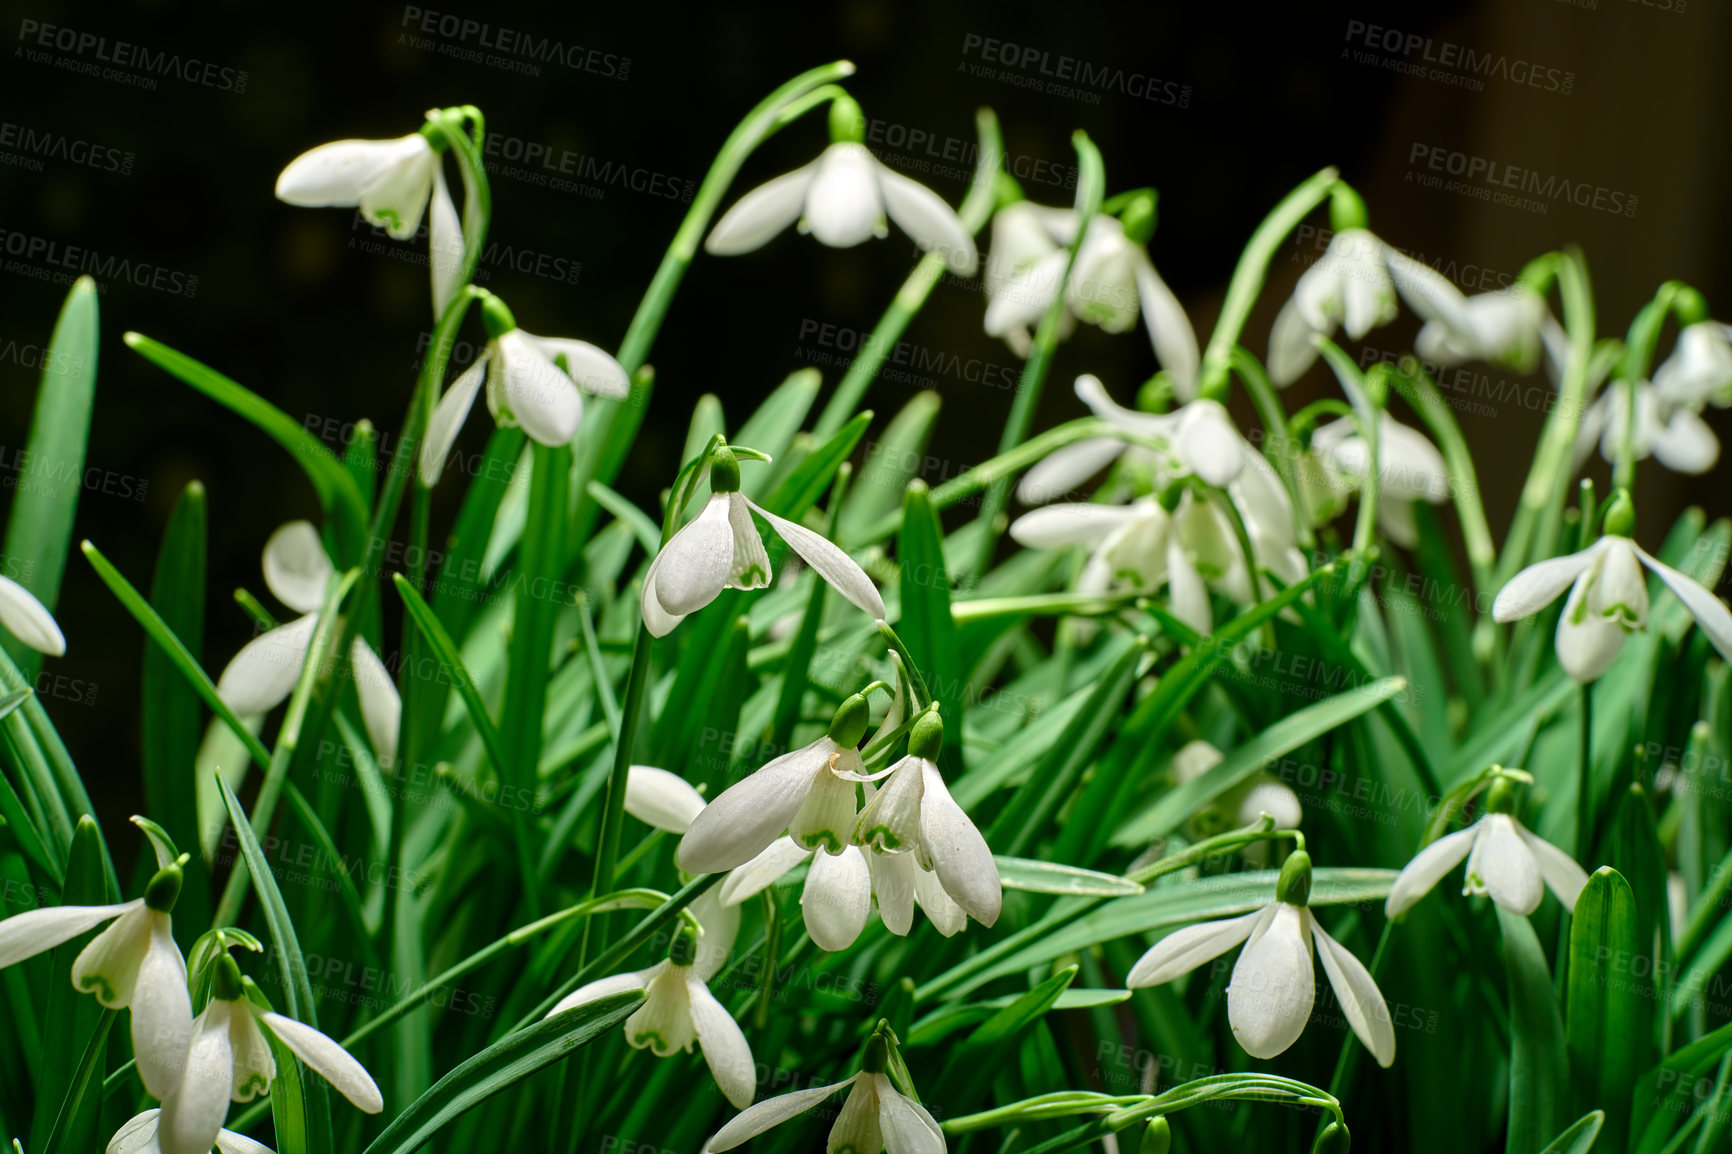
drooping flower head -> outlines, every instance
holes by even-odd
[[[421,483],[430,487],[438,482],[457,437],[484,382],[489,410],[499,427],[521,427],[531,439],[550,448],[570,444],[582,419],[584,393],[620,401],[630,395],[630,381],[623,367],[603,349],[580,340],[535,336],[517,327],[513,314],[496,295],[482,296],[482,316],[490,338],[482,354],[446,390],[433,410],[419,457]]]
[[[1437,505],[1447,501],[1452,491],[1447,465],[1438,449],[1421,433],[1394,420],[1386,411],[1379,411],[1377,462],[1378,484],[1376,513],[1380,529],[1394,542],[1408,548],[1418,543],[1412,504],[1418,500]],[[1312,448],[1328,460],[1341,481],[1361,485],[1369,470],[1370,450],[1355,421],[1340,419],[1319,426],[1312,435]]]
[[[64,656],[66,649],[65,639],[51,612],[24,586],[9,578],[0,575],[0,626],[33,650],[51,656]]]
[[[924,251],[941,253],[953,272],[967,277],[974,273],[978,258],[972,237],[955,212],[935,192],[883,165],[863,144],[864,118],[857,103],[843,94],[832,102],[830,116],[831,143],[816,161],[774,179],[741,197],[716,223],[705,243],[705,251],[718,256],[740,255],[759,248],[798,220],[799,231],[832,248],[849,248],[872,238],[887,238],[886,214]]]

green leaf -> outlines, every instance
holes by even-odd
[[[199,845],[197,781],[192,771],[201,737],[201,702],[162,647],[147,643],[142,659],[141,761],[146,804],[174,841],[189,848]],[[157,559],[150,601],[166,628],[175,634],[195,660],[202,646],[205,601],[207,518],[203,485],[190,481],[173,508]],[[193,932],[209,923],[209,884],[203,856],[195,853],[187,865],[179,905],[182,925]]]
[[[1585,1154],[1592,1149],[1601,1131],[1605,1116],[1603,1111],[1595,1110],[1586,1114],[1545,1147],[1539,1154]],[[1619,1143],[1608,1141],[1608,1149],[1615,1151],[1623,1149]]]
[[[350,473],[325,444],[281,410],[220,373],[178,351],[133,331],[123,337],[128,346],[166,371],[236,413],[278,442],[301,466],[315,490],[336,539],[338,568],[346,568],[358,564],[366,552],[368,518],[363,498]]]
[[[318,1027],[316,1006],[298,936],[267,860],[240,802],[219,774],[217,781],[269,931],[281,975],[287,1015],[309,1026]],[[302,1087],[304,1125],[311,1150],[332,1149],[330,1106],[323,1081],[309,1078]]]
[[[956,626],[951,614],[951,589],[943,551],[943,532],[926,483],[914,480],[906,488],[903,505],[903,523],[898,535],[899,579],[897,588],[898,632],[910,651],[906,654],[939,705],[945,733],[938,760],[947,778],[960,777],[963,767],[963,737],[965,690],[958,648]]]
[[[1511,1045],[1509,1073],[1509,1120],[1506,1150],[1511,1154],[1533,1154],[1547,1141],[1545,1135],[1558,1133],[1563,1126],[1569,1099],[1570,1067],[1563,1026],[1552,978],[1538,939],[1528,919],[1498,907],[1498,912],[1508,984]]]
[[[1151,809],[1128,822],[1113,835],[1112,845],[1143,846],[1165,837],[1209,802],[1245,780],[1265,766],[1405,692],[1408,683],[1401,677],[1390,677],[1339,694],[1291,714],[1232,750],[1222,761],[1203,774],[1164,793]]]
[[[1067,895],[1088,895],[1112,897],[1132,896],[1143,893],[1144,887],[1131,879],[1116,875],[1050,862],[998,855],[993,856],[1004,888],[1036,893]]]
[[[37,1110],[32,1131],[31,1150],[47,1150],[50,1130],[59,1128],[67,1149],[79,1151],[96,1148],[99,1096],[86,1096],[78,1084],[81,1061],[88,1040],[98,1031],[103,1015],[114,1016],[90,995],[79,992],[72,983],[73,961],[99,931],[93,929],[55,948],[49,960],[47,985],[43,997],[43,1059],[36,1073]],[[107,874],[102,835],[96,821],[86,813],[77,822],[67,863],[62,905],[103,905],[117,901],[120,895],[112,889]]]
[[[65,299],[42,363],[43,369],[24,462],[20,468],[2,550],[15,578],[51,611],[56,607],[70,544],[78,498],[83,487],[84,465],[94,404],[99,344],[98,288],[91,277],[79,277]],[[40,671],[43,656],[0,629],[7,649],[30,680]]]
[[[1623,876],[1609,866],[1596,871],[1576,901],[1569,939],[1567,1040],[1577,1109],[1601,1108],[1610,1150],[1624,1150],[1629,1123],[1628,1108],[1637,1073],[1645,1065],[1649,1043],[1652,969],[1636,960],[1652,961],[1639,936],[1635,897]]]
[[[643,992],[634,990],[606,996],[512,1033],[456,1067],[406,1108],[366,1150],[366,1154],[411,1154],[460,1115],[582,1047],[627,1018],[644,1000]]]
[[[864,411],[850,420],[831,437],[816,446],[772,493],[760,503],[771,512],[790,520],[798,521],[816,502],[843,463],[847,461],[872,420],[872,411]],[[811,438],[796,438],[796,447]]]
[[[933,1100],[945,1102],[947,1112],[956,1113],[970,1106],[1016,1051],[1024,1034],[1047,1013],[1075,978],[1079,967],[1072,965],[1045,979],[1010,1005],[998,1011],[983,1023],[948,1056],[946,1063],[946,1073],[930,1096]]]
[[[793,371],[765,400],[745,423],[729,438],[730,442],[763,452],[778,462],[784,457],[810,411],[820,389],[822,376],[817,369],[809,367]],[[742,492],[756,500],[781,469],[772,467],[742,470]]]
[[[838,540],[845,547],[859,540],[862,533],[897,511],[906,483],[921,473],[927,447],[941,407],[941,399],[937,391],[927,390],[918,394],[897,414],[879,437],[868,444],[867,455],[857,481],[842,508]]]
[[[915,1023],[904,1042],[907,1046],[916,1047],[938,1043],[958,1028],[990,1018],[995,1011],[1009,1007],[1019,1000],[1018,995],[1008,995],[979,1002],[946,1004]],[[1133,991],[1126,989],[1065,989],[1052,1004],[1051,1009],[1060,1010],[1092,1009],[1124,1003],[1132,997]]]

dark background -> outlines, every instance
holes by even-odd
[[[1205,340],[1241,244],[1275,200],[1316,169],[1335,163],[1368,199],[1376,232],[1477,290],[1506,285],[1530,257],[1575,240],[1587,250],[1605,335],[1619,335],[1662,279],[1685,278],[1730,316],[1725,166],[1727,12],[1700,0],[1524,0],[1423,4],[940,5],[859,0],[832,6],[424,5],[418,8],[583,47],[587,68],[528,60],[535,75],[452,57],[476,41],[425,32],[404,4],[192,8],[176,4],[65,5],[48,1],[8,7],[0,121],[99,146],[96,164],[0,149],[0,229],[157,267],[178,293],[119,281],[103,286],[101,381],[78,529],[143,586],[171,503],[189,479],[208,485],[212,526],[206,666],[216,673],[251,632],[227,593],[242,583],[262,595],[258,551],[277,524],[318,512],[301,472],[263,435],[128,352],[119,334],[134,328],[205,360],[301,419],[340,426],[366,416],[395,437],[430,317],[423,242],[389,242],[344,210],[291,209],[271,197],[277,172],[303,150],[340,137],[393,138],[416,129],[430,106],[477,103],[493,134],[650,182],[645,192],[588,179],[589,191],[561,190],[495,170],[493,241],[529,271],[485,260],[483,284],[507,298],[526,330],[616,345],[715,150],[739,117],[785,78],[823,61],[847,56],[882,159],[959,202],[977,106],[992,105],[1031,199],[1068,204],[1072,129],[1086,128],[1105,155],[1110,191],[1153,184],[1162,194],[1153,257]],[[657,394],[619,487],[646,506],[672,477],[694,399],[715,391],[736,423],[792,368],[819,362],[873,325],[912,264],[900,235],[841,253],[789,235],[747,258],[697,260],[653,349]],[[47,668],[94,690],[47,703],[110,820],[137,806],[139,630],[75,556],[57,609],[71,652]],[[44,345],[65,289],[0,256],[0,439],[13,477],[39,375],[19,349]],[[1437,147],[1635,197],[1634,216],[1554,201],[1540,214],[1420,186],[1416,154]],[[946,404],[926,477],[935,484],[992,453],[1011,394],[948,374],[924,383],[879,382],[868,400],[885,417],[922,386],[937,388]],[[210,84],[163,75],[151,91],[32,59],[31,21],[215,63]],[[1544,412],[1508,400],[1458,414],[1482,470],[1494,532],[1506,525]],[[1092,370],[1127,404],[1156,364],[1141,329],[1117,338],[1087,328],[1060,350],[1036,428],[1079,414],[1068,382]],[[1422,57],[1365,45],[1364,24],[1539,67],[1540,88],[1493,76],[1479,91],[1390,69]],[[907,338],[1013,379],[1019,362],[981,332],[980,292],[946,281]],[[1728,512],[1724,481],[1675,477],[1649,462],[1640,469],[1641,536],[1652,546],[1688,502]],[[1080,99],[973,74],[970,64],[1034,81],[1061,56],[1142,77],[1155,100],[1097,87]],[[826,140],[821,116],[781,133],[749,162],[734,195],[815,156]],[[1276,308],[1319,245],[1286,246],[1245,341],[1261,353]],[[1392,354],[1407,350],[1416,324],[1408,315],[1367,342]],[[987,39],[1015,44],[1026,69],[981,60]],[[435,538],[449,521],[459,489],[448,478],[435,503]],[[477,409],[462,443],[478,449],[490,423]],[[1319,368],[1295,389],[1303,397],[1334,389]]]

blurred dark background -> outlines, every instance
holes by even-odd
[[[147,583],[169,507],[189,479],[208,485],[212,525],[206,666],[216,673],[251,632],[227,593],[241,583],[263,595],[258,552],[277,524],[318,512],[303,475],[266,437],[125,350],[119,335],[137,329],[198,357],[322,430],[339,451],[345,424],[366,416],[395,438],[430,318],[424,242],[390,242],[342,210],[291,209],[271,197],[277,172],[303,150],[337,138],[402,136],[434,105],[479,104],[496,138],[493,242],[481,283],[507,298],[526,330],[616,345],[716,148],[746,110],[790,75],[846,56],[881,159],[959,202],[972,156],[974,109],[991,104],[1029,197],[1058,205],[1072,198],[1071,130],[1084,127],[1105,153],[1110,192],[1150,184],[1162,194],[1153,257],[1205,338],[1246,236],[1282,193],[1332,163],[1367,196],[1376,232],[1475,291],[1505,286],[1529,258],[1573,240],[1587,251],[1606,335],[1619,335],[1661,280],[1684,278],[1732,317],[1725,148],[1729,13],[1703,0],[1499,0],[1480,3],[1335,4],[953,5],[857,0],[826,6],[484,5],[474,0],[268,8],[34,1],[12,10],[0,108],[0,443],[9,462],[24,443],[39,374],[22,351],[45,343],[65,289],[50,262],[17,246],[77,245],[150,271],[103,285],[101,379],[78,527],[139,585]],[[841,253],[789,235],[748,257],[695,263],[655,348],[656,400],[619,487],[646,506],[672,477],[694,399],[715,391],[736,423],[791,369],[817,363],[833,385],[854,334],[870,330],[912,264],[901,236]],[[137,806],[139,630],[75,556],[57,609],[71,652],[47,668],[95,688],[81,699],[47,702],[109,820]],[[926,478],[935,483],[992,454],[1011,395],[956,375],[876,384],[868,402],[885,418],[922,387],[946,400]],[[1506,526],[1544,411],[1482,369],[1492,394],[1457,413],[1479,460],[1494,531]],[[1156,363],[1140,328],[1118,338],[1087,328],[1060,350],[1036,427],[1079,414],[1069,381],[1091,370],[1128,404]],[[1597,191],[1602,207],[1555,198],[1538,211],[1427,186],[1431,158],[1476,157]],[[908,333],[910,342],[988,366],[988,380],[1014,379],[1019,362],[982,332],[979,288],[945,282]],[[1639,471],[1643,539],[1652,545],[1686,504],[1732,509],[1721,475],[1681,479],[1648,462]],[[778,135],[750,161],[733,196],[816,155],[827,139],[819,116]],[[1261,353],[1274,311],[1321,242],[1285,246],[1245,340]],[[183,59],[179,74],[150,74],[154,88],[99,74],[121,41]],[[464,20],[559,43],[567,62],[483,47]],[[1368,338],[1366,356],[1407,350],[1416,324],[1409,316]],[[1112,79],[1046,91],[1065,58]],[[458,488],[439,490],[434,534],[448,525]],[[1319,368],[1295,389],[1307,396],[1334,389]],[[566,188],[537,161],[572,156]],[[478,411],[462,443],[479,449],[490,423]],[[1478,75],[1458,64],[1468,52],[1491,63]],[[1723,439],[1729,414],[1709,411]]]

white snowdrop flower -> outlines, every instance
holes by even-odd
[[[1125,980],[1129,989],[1157,985],[1171,981],[1244,942],[1227,990],[1228,1016],[1235,1037],[1250,1056],[1267,1060],[1284,1052],[1296,1042],[1311,1014],[1315,992],[1313,945],[1351,1027],[1381,1067],[1393,1063],[1395,1044],[1392,1019],[1372,976],[1359,960],[1325,932],[1307,906],[1311,874],[1310,859],[1299,849],[1290,856],[1278,879],[1276,901],[1241,917],[1195,924],[1167,935],[1139,959]]]
[[[235,961],[225,954],[217,959],[210,1001],[195,1021],[183,1072],[162,1098],[154,1136],[163,1154],[207,1154],[218,1140],[230,1101],[247,1102],[268,1092],[278,1070],[267,1037],[274,1037],[364,1113],[379,1113],[384,1101],[374,1080],[357,1060],[332,1039],[315,1028],[254,1005],[247,996]]]
[[[675,854],[679,868],[693,874],[718,873],[746,864],[768,848],[785,830],[801,850],[823,850],[835,856],[852,844],[856,812],[856,782],[868,780],[857,747],[869,721],[866,698],[857,693],[844,700],[833,718],[829,733],[816,741],[778,757],[724,791],[692,818]]]
[[[1357,341],[1374,328],[1393,321],[1398,314],[1396,285],[1388,266],[1388,246],[1366,228],[1346,228],[1335,232],[1324,255],[1300,276],[1291,299],[1281,309],[1272,328],[1267,359],[1271,381],[1281,388],[1297,379],[1318,356],[1310,340],[1314,334],[1332,337],[1338,325],[1344,326],[1349,337]]]
[[[909,754],[891,766],[883,784],[861,810],[854,829],[853,843],[885,853],[912,853],[918,866],[934,872],[944,892],[968,915],[989,928],[997,921],[1002,905],[1002,886],[993,856],[982,835],[951,796],[935,763],[942,744],[943,726],[936,713],[927,712],[917,720],[909,737]]]
[[[1171,377],[1176,395],[1187,402],[1196,396],[1200,356],[1195,332],[1181,303],[1157,272],[1145,247],[1152,224],[1152,205],[1137,211],[1127,210],[1131,230],[1118,218],[1100,213],[1092,217],[1065,287],[1066,316],[1117,334],[1131,330],[1140,315],[1159,363]],[[1006,226],[1013,264],[995,286],[989,279],[989,302],[984,322],[986,333],[1004,339],[1018,355],[1027,356],[1031,345],[1030,335],[1052,303],[1068,261],[1068,247],[1076,237],[1076,212],[1030,205]],[[1039,252],[1038,232],[1044,232],[1051,248]],[[1000,210],[999,217],[1018,207],[1019,202]],[[994,245],[1000,243],[995,218]]]
[[[179,894],[182,879],[180,866],[172,861],[154,875],[143,898],[120,904],[97,906],[64,906],[28,911],[0,921],[0,969],[56,947],[106,922],[112,923],[86,945],[75,959],[70,974],[76,990],[93,993],[106,1008],[130,1010],[132,1043],[141,1081],[152,1095],[163,1098],[178,1081],[194,1030],[185,962],[173,938],[170,913]]]
[[[1706,473],[1717,463],[1720,447],[1716,434],[1700,414],[1703,399],[1685,392],[1676,375],[1668,391],[1644,381],[1635,385],[1635,424],[1632,446],[1635,460],[1653,459],[1674,472],[1690,475]],[[1623,452],[1630,411],[1629,390],[1625,382],[1613,382],[1585,411],[1574,447],[1574,467],[1580,469],[1597,439],[1603,459],[1616,464]]]
[[[841,549],[816,532],[764,510],[739,492],[739,472],[731,454],[723,450],[711,467],[711,495],[699,515],[675,534],[655,557],[642,583],[641,610],[645,625],[655,637],[665,636],[686,616],[708,605],[725,587],[746,590],[768,587],[771,578],[769,558],[751,514],[762,516],[799,557],[848,601],[878,620],[887,614],[879,591],[862,569]]]
[[[279,176],[274,193],[280,201],[303,207],[357,207],[370,225],[385,228],[394,240],[410,239],[418,232],[424,212],[430,207],[430,262],[435,316],[442,314],[456,292],[464,247],[460,221],[443,176],[442,152],[425,133],[419,132],[391,140],[343,140],[319,146],[293,160]]]
[[[1698,407],[1705,402],[1722,408],[1732,405],[1732,341],[1728,337],[1726,326],[1711,320],[1685,325],[1680,332],[1671,354],[1653,373],[1653,384],[1662,396],[1680,405],[1693,400]]]
[[[266,586],[280,601],[303,616],[260,635],[242,648],[223,670],[216,689],[225,702],[243,720],[268,713],[290,695],[304,665],[328,582],[335,572],[317,529],[308,521],[295,521],[282,526],[268,539],[262,558]],[[356,637],[350,645],[350,662],[365,726],[378,755],[388,763],[396,756],[401,709],[399,694],[383,662],[363,639]]]
[[[1299,797],[1286,783],[1265,771],[1258,771],[1231,789],[1219,795],[1212,804],[1233,828],[1251,825],[1267,812],[1275,821],[1275,829],[1297,828],[1302,822],[1303,812]],[[1174,756],[1170,773],[1177,785],[1199,778],[1224,760],[1222,752],[1210,743],[1199,739],[1188,742]],[[1249,849],[1264,844],[1255,842]]]
[[[1423,434],[1394,420],[1387,412],[1379,412],[1379,422],[1377,518],[1379,526],[1391,540],[1407,548],[1418,543],[1411,504],[1419,499],[1437,505],[1449,500],[1451,487],[1447,466],[1441,453]],[[1362,480],[1368,469],[1369,450],[1354,421],[1342,418],[1316,428],[1311,446],[1328,456],[1340,472]]]
[[[620,401],[630,396],[629,376],[615,358],[596,346],[580,340],[536,336],[521,330],[496,296],[483,299],[490,339],[479,358],[453,382],[435,406],[419,456],[419,472],[423,485],[435,486],[483,382],[489,410],[499,427],[521,426],[532,440],[547,446],[569,445],[581,423],[584,393]]]
[[[751,1104],[756,1089],[756,1072],[750,1048],[738,1023],[708,989],[707,981],[719,971],[723,958],[699,952],[689,933],[681,932],[674,939],[667,958],[644,970],[612,975],[587,984],[560,1000],[546,1016],[550,1017],[609,995],[632,990],[645,990],[646,999],[624,1022],[627,1043],[661,1057],[690,1051],[696,1041],[714,1078],[725,1097],[739,1109]]]
[[[948,1146],[936,1121],[925,1108],[896,1089],[885,1071],[888,1067],[888,1043],[876,1033],[867,1043],[859,1073],[841,1082],[797,1091],[772,1098],[745,1110],[721,1128],[704,1147],[705,1154],[721,1154],[813,1108],[844,1087],[850,1091],[830,1130],[827,1150],[855,1154],[944,1154]]]
[[[983,324],[988,335],[1004,340],[1017,355],[1026,358],[1032,350],[1032,330],[1051,303],[1068,262],[1068,251],[1054,237],[1072,226],[1061,222],[1071,214],[1069,210],[1035,205],[1023,199],[1000,206],[992,218],[990,247],[985,262],[983,285],[988,305]],[[1058,340],[1067,339],[1075,327],[1075,316],[1067,310],[1061,314]]]
[[[1103,593],[1115,588],[1154,592],[1167,582],[1171,552],[1180,548],[1172,527],[1172,518],[1152,495],[1122,506],[1087,503],[1060,503],[1032,510],[1011,523],[1008,534],[1018,543],[1029,548],[1061,548],[1073,545],[1091,546],[1090,557],[1077,584],[1079,593]]]
[[[1543,296],[1518,282],[1504,290],[1463,297],[1445,282],[1454,299],[1447,301],[1447,307],[1429,310],[1416,306],[1416,311],[1429,316],[1415,339],[1415,352],[1425,362],[1454,366],[1474,359],[1525,373],[1533,370],[1539,363],[1543,348],[1542,332],[1549,315]]]
[[[10,578],[0,576],[0,625],[24,644],[36,651],[54,657],[64,656],[66,649],[64,636],[49,610],[26,588]]]
[[[843,95],[832,102],[830,113],[831,143],[814,162],[772,180],[743,196],[717,221],[704,245],[712,255],[737,255],[756,250],[797,221],[799,231],[832,248],[850,248],[872,238],[888,237],[886,214],[924,251],[941,253],[953,273],[971,277],[978,263],[974,240],[954,210],[933,191],[883,165],[861,142],[865,119],[857,103]]]
[[[161,1154],[163,1148],[158,1138],[161,1108],[152,1108],[137,1115],[122,1125],[109,1142],[105,1154]],[[235,1132],[219,1128],[214,1145],[219,1154],[275,1154],[268,1146]]]
[[[1732,662],[1732,615],[1725,603],[1688,576],[1654,558],[1628,537],[1610,531],[1585,550],[1536,563],[1516,574],[1498,593],[1492,615],[1500,624],[1534,615],[1557,598],[1567,587],[1570,591],[1557,627],[1554,644],[1561,665],[1574,680],[1586,684],[1600,677],[1616,658],[1628,633],[1645,629],[1650,601],[1642,566],[1653,572],[1682,603],[1724,660]],[[1607,518],[1608,527],[1630,521],[1615,506]]]
[[[1463,895],[1488,895],[1497,905],[1525,917],[1539,907],[1544,887],[1550,887],[1568,912],[1572,910],[1589,877],[1569,855],[1530,832],[1513,815],[1513,787],[1503,778],[1492,786],[1487,813],[1468,828],[1443,836],[1420,851],[1399,873],[1386,900],[1386,916],[1392,918],[1408,910],[1435,887],[1442,877],[1466,859]]]

